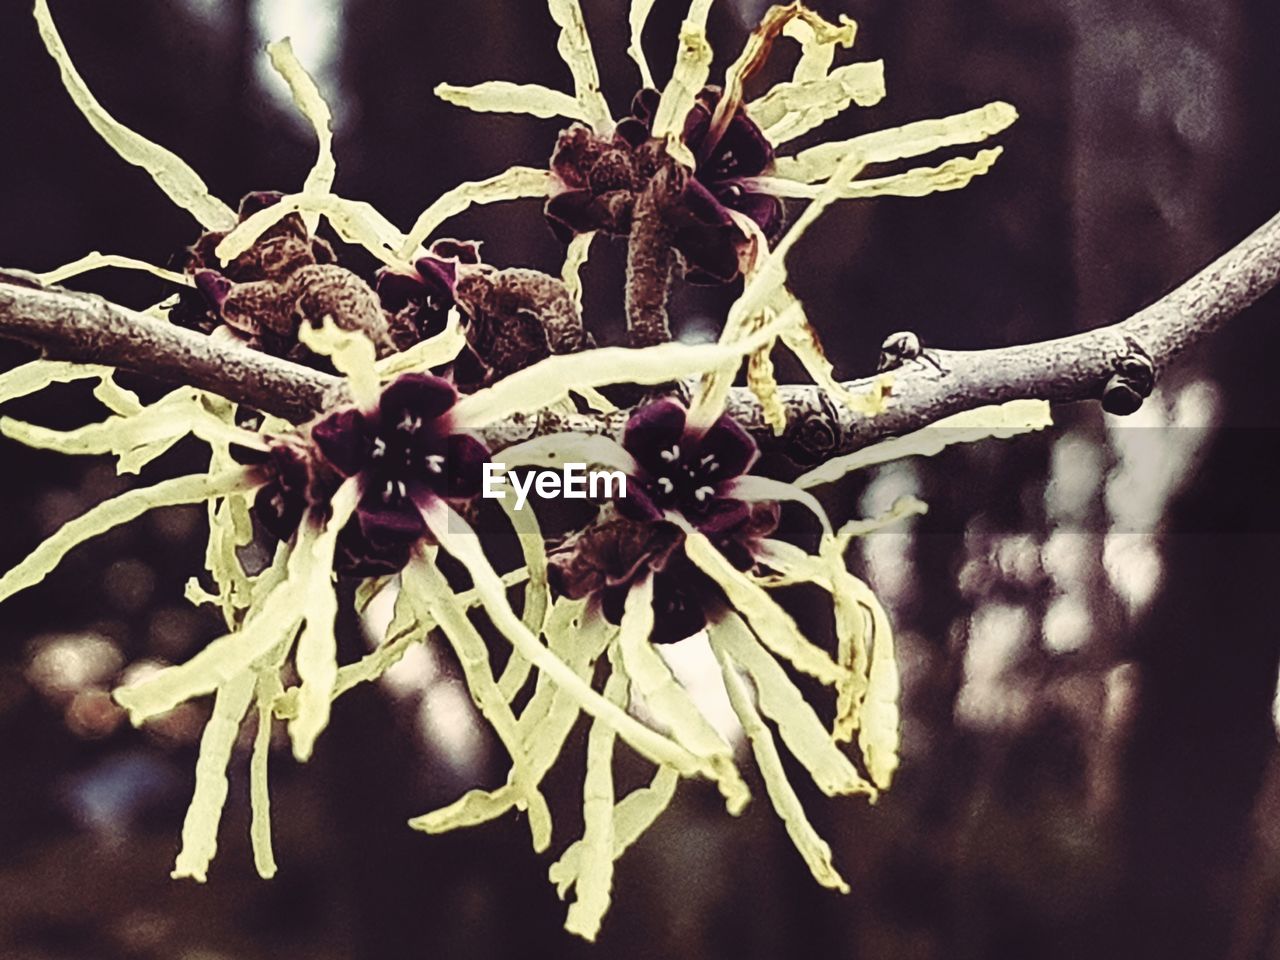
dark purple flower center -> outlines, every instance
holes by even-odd
[[[617,504],[622,513],[635,519],[661,520],[666,511],[676,511],[711,536],[725,536],[748,520],[750,512],[747,504],[731,496],[730,482],[748,471],[759,455],[755,442],[736,422],[724,415],[702,433],[688,428],[686,409],[674,400],[662,400],[642,408],[632,415],[624,431],[623,446],[634,458],[639,469],[628,485],[627,496]]]
[[[686,437],[667,448],[660,450],[661,466],[657,471],[650,470],[644,481],[654,503],[662,509],[676,510],[691,517],[704,513],[717,497],[717,490],[723,479],[724,467],[717,461],[715,452],[703,453],[700,445],[695,438]]]
[[[449,312],[456,304],[454,293],[460,266],[474,266],[480,264],[479,243],[442,239],[433,243],[427,255],[416,260],[413,271],[401,271],[384,268],[378,272],[375,283],[383,308],[388,312],[392,336],[398,348],[402,350],[439,333],[445,328]]]

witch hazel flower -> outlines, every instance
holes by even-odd
[[[654,202],[664,233],[683,259],[686,279],[695,282],[728,282],[740,275],[740,262],[751,239],[735,222],[734,213],[750,218],[764,236],[775,239],[782,225],[783,211],[779,198],[747,187],[752,178],[772,171],[773,150],[760,129],[740,110],[722,132],[711,130],[712,113],[721,95],[717,88],[706,87],[686,119],[683,140],[695,159],[693,170],[673,164],[662,143],[652,138],[652,125],[662,95],[649,87],[636,94],[630,115],[620,120],[608,138],[581,124],[574,124],[560,136],[551,161],[553,188],[544,208],[549,224],[563,243],[598,230],[613,237],[631,234],[639,201],[648,188],[660,195]]]
[[[644,406],[628,420],[620,446],[630,457],[626,495],[615,500],[618,517],[591,527],[571,539],[551,554],[552,585],[571,600],[595,596],[609,622],[620,623],[627,592],[641,576],[653,573],[655,621],[652,643],[671,643],[687,638],[706,627],[708,606],[723,602],[723,593],[678,550],[685,536],[681,525],[689,525],[711,540],[739,571],[754,567],[753,547],[778,526],[779,513],[776,503],[739,499],[734,495],[759,454],[754,439],[726,415],[701,434],[686,429],[688,412],[681,403],[667,398]]]
[[[818,883],[846,892],[849,888],[832,863],[832,851],[810,826],[783,769],[766,715],[824,794],[874,794],[889,781],[880,775],[890,760],[883,747],[896,741],[895,676],[887,672],[893,646],[885,632],[875,640],[879,658],[873,700],[878,710],[874,782],[865,779],[786,673],[782,661],[836,689],[846,712],[867,700],[866,661],[851,651],[866,651],[864,608],[880,610],[867,590],[852,591],[836,617],[841,646],[836,659],[810,640],[765,588],[781,578],[789,584],[810,578],[833,591],[850,589],[849,581],[837,578],[835,540],[823,509],[804,489],[750,473],[759,458],[757,443],[703,388],[690,409],[672,398],[653,402],[632,413],[618,441],[582,435],[552,435],[507,448],[502,455],[508,463],[595,462],[627,473],[626,490],[596,522],[549,553],[549,582],[560,597],[547,623],[575,617],[583,669],[608,656],[606,695],[626,690],[675,740],[707,763],[731,813],[739,812],[749,796],[729,741],[710,723],[691,693],[675,676],[655,646],[682,640],[710,645],[732,705],[759,763],[770,799]],[[610,753],[589,747],[584,795],[584,833],[549,871],[562,897],[576,888],[565,928],[594,940],[606,911],[614,861],[621,852],[612,841],[615,811],[628,806],[628,831],[646,828],[672,799],[678,778],[659,767],[650,785],[614,803]],[[818,516],[825,550],[816,556],[775,538],[783,501],[799,503]],[[483,795],[470,804],[427,813],[413,824],[430,831],[494,817],[510,807],[500,796]],[[574,721],[571,715],[555,718],[553,738]]]
[[[549,174],[539,178],[531,168],[515,167],[486,181],[461,185],[451,200],[458,205],[524,196],[545,198],[548,220],[561,240],[575,240],[565,270],[576,277],[592,234],[628,235],[646,214],[640,199],[658,181],[654,198],[691,279],[722,283],[738,278],[758,239],[771,243],[781,227],[781,198],[813,199],[851,154],[861,157],[861,166],[900,161],[994,136],[1016,120],[1015,108],[999,101],[965,113],[815,145],[787,156],[781,150],[853,105],[871,107],[885,96],[883,63],[874,60],[835,65],[835,54],[855,43],[856,24],[844,16],[834,25],[799,3],[770,7],[718,87],[708,85],[713,52],[705,34],[711,0],[692,0],[682,30],[671,79],[659,92],[640,40],[652,2],[632,0],[630,54],[642,79],[629,116],[613,118],[600,90],[599,72],[578,0],[549,0],[550,13],[562,30],[558,47],[574,78],[573,95],[537,85],[492,81],[469,87],[441,84],[435,92],[446,101],[472,110],[563,117],[576,122],[560,136]],[[992,168],[1001,151],[998,147],[928,167],[840,184],[839,197],[918,196],[963,187]],[[748,100],[747,84],[766,62],[775,42],[784,36],[796,41],[802,52],[791,77]]]
[[[353,517],[338,537],[337,571],[359,576],[370,576],[396,572],[408,562],[411,549],[429,534],[423,515],[437,498],[468,501],[480,493],[482,468],[489,455],[483,443],[467,433],[456,432],[450,414],[458,398],[457,390],[446,380],[427,374],[403,374],[384,389],[375,408],[365,411],[353,407],[330,414],[311,428],[312,441],[327,465],[341,477],[356,479],[360,493]]]

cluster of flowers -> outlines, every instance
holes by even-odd
[[[670,83],[659,93],[638,40],[649,4],[636,0],[631,51],[644,82],[627,118],[609,116],[577,0],[549,0],[576,93],[499,81],[436,92],[466,107],[569,117],[548,169],[517,168],[445,194],[403,234],[369,206],[334,195],[328,108],[284,41],[268,49],[321,143],[317,163],[298,194],[255,194],[233,212],[181,160],[119,125],[88,92],[61,43],[45,0],[37,0],[38,26],[75,102],[123,158],[144,167],[205,228],[182,275],[118,257],[90,257],[45,276],[52,282],[102,265],[148,269],[182,286],[180,301],[156,307],[177,322],[300,362],[329,365],[344,377],[351,399],[301,427],[185,386],[147,406],[116,384],[111,369],[41,360],[0,376],[0,403],[70,379],[96,379],[109,419],[66,433],[5,419],[0,429],[27,444],[63,452],[116,455],[121,471],[136,471],[186,435],[210,446],[210,470],[130,491],[71,522],[0,579],[0,601],[43,580],[74,546],[156,506],[208,504],[210,591],[192,581],[190,599],[218,607],[228,630],[185,663],[164,667],[114,694],[137,724],[195,697],[215,695],[174,875],[204,879],[215,849],[229,763],[241,724],[255,711],[252,839],[259,872],[272,876],[267,758],[274,724],[284,720],[296,759],[308,759],[339,695],[375,678],[437,628],[456,652],[474,699],[512,758],[506,785],[472,792],[412,823],[428,833],[484,822],[512,809],[527,810],[535,850],[550,846],[552,820],[539,786],[582,712],[592,717],[583,800],[584,833],[550,869],[562,896],[576,887],[567,927],[592,939],[608,906],[614,861],[667,805],[682,777],[712,780],[735,814],[749,799],[730,742],[709,723],[653,646],[706,636],[774,807],[819,883],[847,890],[788,782],[768,720],[825,794],[874,794],[888,787],[897,763],[897,676],[888,621],[871,591],[845,565],[849,542],[876,522],[833,526],[809,490],[858,467],[939,446],[938,435],[832,461],[788,484],[756,475],[757,441],[726,413],[729,383],[748,356],[751,386],[777,426],[783,423],[766,357],[780,339],[843,401],[873,411],[878,403],[839,388],[786,281],[785,254],[816,215],[839,198],[952,190],[989,169],[999,150],[872,180],[854,180],[864,167],[991,136],[1016,116],[1005,104],[779,156],[776,149],[847,108],[884,96],[879,63],[833,65],[836,52],[853,44],[854,23],[830,24],[797,3],[771,9],[720,87],[708,86],[707,0],[693,0]],[[654,386],[701,375],[692,403],[656,398],[635,408],[618,437],[553,432],[502,448],[506,465],[588,461],[624,471],[630,481],[616,502],[601,503],[595,521],[548,546],[531,511],[507,511],[525,552],[521,567],[500,575],[470,523],[493,428],[517,414],[608,404],[596,389],[620,383]],[[717,344],[595,348],[580,318],[578,273],[593,235],[627,236],[648,216],[693,281],[746,281]],[[470,204],[541,196],[553,232],[569,245],[563,280],[483,265],[477,243],[429,239],[442,221]],[[386,641],[354,664],[337,662],[334,575],[359,578],[361,603],[385,588],[399,591]],[[806,638],[771,590],[806,583],[830,596],[835,654]],[[781,35],[802,47],[794,77],[748,103],[744,86]],[[610,759],[618,737],[656,765],[653,784],[615,802]],[[315,232],[321,220],[384,263],[372,286],[345,269]],[[777,537],[783,507],[809,510],[821,544],[811,553]],[[826,723],[790,679],[783,662],[835,689],[835,709]],[[468,611],[477,605],[513,650],[500,676]],[[992,419],[987,433],[1043,426],[1043,410],[1017,409]],[[258,538],[276,544],[272,562],[247,570],[243,548]],[[443,552],[465,568],[471,586],[459,592],[436,564]],[[783,196],[813,201],[784,233]],[[862,769],[839,747],[857,735]],[[603,691],[591,682],[602,657],[610,664]],[[883,524],[923,509],[905,502]],[[628,708],[642,701],[652,724]],[[510,592],[524,586],[519,614]]]

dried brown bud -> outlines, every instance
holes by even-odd
[[[555,277],[530,269],[512,268],[501,270],[484,269],[467,271],[458,276],[454,293],[457,302],[468,319],[467,336],[470,346],[488,370],[488,380],[496,379],[528,366],[550,355],[575,352],[593,344],[584,330],[580,309],[562,281]]]
[[[342,329],[364,332],[378,349],[381,356],[394,350],[389,336],[387,319],[377,295],[369,285],[357,275],[335,264],[316,264],[299,268],[291,276],[284,296],[291,312],[292,329],[295,334],[299,323],[306,322],[319,327],[328,316]]]

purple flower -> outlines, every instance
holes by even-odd
[[[444,330],[449,312],[455,305],[455,290],[460,266],[471,266],[480,264],[479,243],[442,239],[432,244],[427,255],[418,259],[411,273],[384,268],[378,272],[375,285],[383,307],[388,312],[392,336],[399,350],[403,350]]]
[[[259,467],[266,480],[255,495],[252,512],[264,529],[277,540],[288,540],[296,531],[309,504],[325,501],[337,488],[340,479],[332,474],[318,474],[306,447],[289,438],[276,438],[266,452],[245,448],[233,448],[233,456],[240,462]]]
[[[733,483],[749,470],[759,456],[755,441],[732,419],[724,415],[702,434],[687,429],[687,409],[675,400],[661,400],[641,408],[628,420],[621,443],[636,463],[636,472],[627,479],[626,496],[616,501],[618,516],[583,531],[552,552],[550,559],[551,584],[556,591],[572,598],[597,597],[608,620],[619,623],[626,595],[634,581],[647,571],[653,572],[655,624],[651,639],[655,643],[675,642],[696,632],[706,625],[708,608],[725,601],[720,588],[679,550],[685,535],[669,516],[676,513],[710,539],[738,569],[747,570],[754,565],[754,546],[777,527],[779,514],[777,503],[744,501],[733,497]]]
[[[312,427],[312,440],[327,465],[343,478],[358,477],[361,489],[356,514],[339,536],[338,571],[365,576],[393,572],[406,564],[412,546],[428,534],[422,512],[435,498],[470,499],[481,491],[482,465],[489,459],[486,447],[470,435],[455,432],[450,411],[459,396],[450,382],[425,374],[404,374],[385,388],[376,409],[366,412],[351,407],[331,414]]]
[[[307,507],[323,507],[347,478],[358,478],[361,493],[355,514],[338,536],[337,572],[365,577],[395,572],[407,564],[411,548],[428,533],[421,513],[434,498],[467,499],[478,495],[488,451],[476,438],[454,431],[451,410],[458,396],[451,383],[426,374],[404,374],[385,388],[375,409],[365,412],[350,406],[326,416],[312,427],[310,450],[291,439],[277,439],[266,453],[238,451],[239,460],[261,465],[267,480],[255,497],[254,513],[265,530],[282,541],[294,535]]]
[[[730,495],[732,482],[749,471],[759,456],[757,445],[748,433],[726,414],[700,435],[686,429],[687,409],[675,400],[665,399],[646,405],[632,415],[624,430],[622,445],[634,458],[639,471],[628,479],[626,497],[616,502],[620,513],[638,521],[660,521],[668,511],[675,511],[713,540],[729,537],[752,518],[749,504]]]
[[[752,189],[752,179],[766,173],[773,163],[773,149],[757,125],[740,108],[717,135],[712,132],[712,118],[722,93],[718,87],[705,87],[686,120],[683,139],[697,161],[692,172],[669,161],[663,146],[651,138],[651,127],[660,96],[656,90],[642,89],[633,100],[632,115],[619,122],[611,139],[602,138],[577,123],[561,136],[551,162],[556,184],[544,210],[553,230],[565,242],[575,234],[599,229],[615,236],[628,232],[636,196],[661,172],[667,180],[662,212],[676,248],[684,260],[686,278],[694,282],[727,283],[739,276],[739,254],[751,239],[735,219],[735,214],[752,220],[771,243],[782,227],[783,206],[777,197]]]

